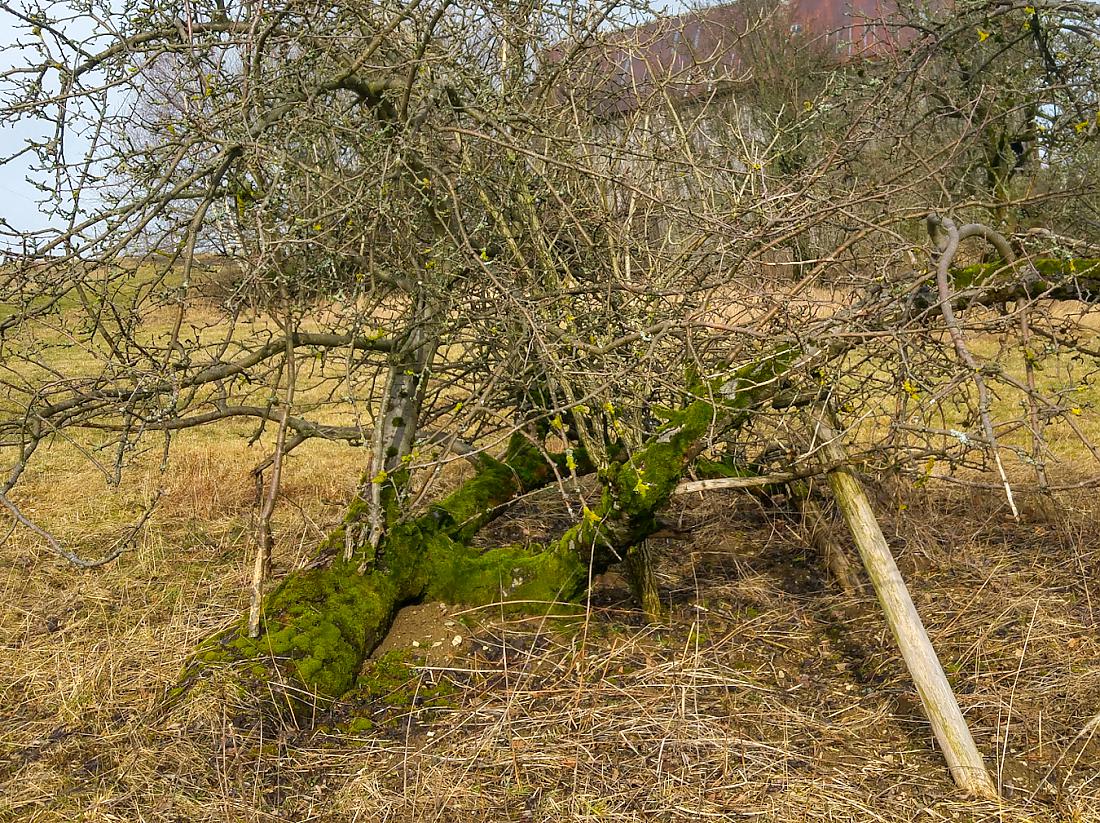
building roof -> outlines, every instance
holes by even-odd
[[[746,39],[765,25],[772,37],[787,37],[840,61],[885,56],[913,37],[914,30],[901,28],[895,0],[780,0],[768,6],[757,3],[733,3],[660,19],[643,25],[610,33],[585,50],[561,87],[564,94],[582,102],[594,114],[611,118],[637,109],[651,93],[662,88],[681,98],[697,98],[746,78],[753,69],[745,54]],[[565,50],[560,46],[547,56],[552,64]]]

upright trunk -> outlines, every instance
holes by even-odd
[[[424,293],[417,296],[416,320],[403,344],[394,354],[375,425],[370,476],[360,496],[369,503],[367,523],[359,530],[349,527],[345,535],[345,560],[350,561],[357,550],[364,544],[370,553],[376,550],[386,527],[382,490],[388,489],[395,502],[399,503],[403,497],[408,476],[406,463],[411,455],[415,441],[428,373],[439,342],[432,334],[433,309]]]
[[[647,620],[652,623],[659,621],[663,611],[654,564],[654,559],[648,539],[643,539],[634,546],[628,548],[623,562],[632,591]]]
[[[391,366],[381,417],[381,460],[376,465],[389,474],[404,468],[403,461],[411,452],[415,440],[428,371],[437,347],[437,342],[428,327],[432,320],[431,314],[425,305],[423,312],[418,312],[419,320],[410,331],[405,343],[397,353]]]

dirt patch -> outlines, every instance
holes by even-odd
[[[393,625],[386,638],[371,655],[371,659],[377,659],[391,651],[406,651],[418,659],[422,659],[427,666],[444,666],[461,653],[469,635],[469,630],[452,615],[454,608],[440,602],[406,606],[397,612]]]

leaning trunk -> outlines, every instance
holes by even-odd
[[[348,535],[361,535],[371,511],[368,502],[359,497],[351,504],[342,524],[325,539],[310,566],[290,575],[265,598],[260,636],[250,639],[242,622],[205,643],[184,675],[185,686],[211,664],[240,664],[243,674],[269,680],[274,666],[297,695],[316,694],[323,698],[337,698],[352,687],[363,660],[384,637],[399,606],[425,598],[433,582],[432,571],[448,558],[466,552],[465,543],[503,506],[519,494],[549,482],[555,475],[539,451],[521,435],[516,435],[502,461],[481,455],[476,475],[421,516],[400,522],[392,486],[382,498],[389,527],[375,548]],[[348,543],[358,547],[346,558]]]
[[[697,401],[678,413],[631,459],[601,471],[602,490],[599,502],[585,507],[579,522],[546,546],[508,546],[482,551],[469,545],[474,535],[510,500],[555,478],[553,468],[524,435],[515,435],[503,460],[481,456],[477,475],[419,517],[400,521],[393,491],[382,496],[388,528],[375,548],[364,543],[345,560],[348,530],[359,531],[370,506],[361,499],[352,504],[342,525],[327,538],[310,567],[290,575],[265,598],[260,637],[250,638],[242,622],[204,645],[184,678],[189,681],[210,665],[232,663],[254,679],[288,683],[297,710],[311,705],[301,697],[308,694],[332,701],[352,689],[363,661],[384,637],[399,606],[427,599],[479,605],[504,599],[525,606],[576,601],[591,577],[624,558],[629,550],[657,528],[657,511],[665,504],[714,419],[714,409],[707,401]]]
[[[482,551],[471,546],[473,535],[516,496],[553,480],[556,468],[524,433],[514,435],[502,460],[480,455],[477,474],[456,491],[415,518],[402,517],[402,480],[398,477],[374,477],[371,486],[380,486],[379,515],[385,527],[376,544],[361,537],[373,511],[368,497],[355,500],[340,527],[325,540],[311,566],[290,575],[265,598],[260,637],[250,638],[241,623],[207,642],[185,674],[183,689],[211,664],[233,663],[237,671],[258,681],[285,682],[295,710],[308,706],[305,694],[335,700],[352,688],[363,661],[384,637],[399,606],[428,599],[478,605],[504,600],[519,606],[576,601],[593,575],[620,561],[658,527],[657,517],[712,428],[739,425],[747,408],[770,392],[795,353],[786,349],[745,366],[681,410],[670,412],[667,422],[626,461],[602,469],[600,498],[583,507],[581,519],[557,539],[543,546],[508,546]]]

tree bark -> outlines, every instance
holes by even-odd
[[[645,538],[636,545],[628,548],[624,563],[633,593],[647,621],[651,623],[657,622],[662,618],[663,610],[649,540]]]

